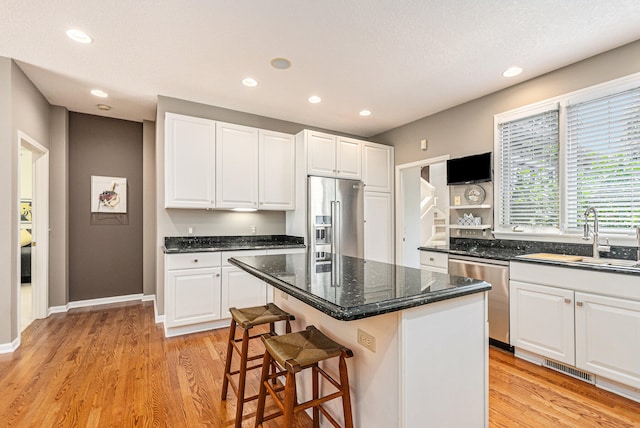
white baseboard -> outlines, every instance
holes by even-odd
[[[70,309],[116,303],[140,300],[141,301],[154,301],[154,312],[155,310],[155,295],[131,294],[129,295],[115,296],[103,298],[91,299],[69,302],[68,304],[60,306],[53,306],[49,308],[48,307],[47,316],[56,313],[62,313],[66,312]]]
[[[168,327],[165,323],[164,327],[165,333],[165,337],[171,337],[188,334],[229,327],[230,319],[229,318],[225,319],[207,322],[183,326],[175,327]]]
[[[0,344],[0,354],[9,353],[14,352],[20,345],[20,336],[18,336],[15,340],[10,343]]]

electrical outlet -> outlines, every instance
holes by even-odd
[[[194,227],[192,226],[188,226],[187,229],[187,233],[190,237],[191,236],[194,234]]]
[[[251,225],[250,230],[251,230],[251,234],[256,234],[256,229],[257,231],[256,225]]]
[[[371,351],[375,353],[376,351],[376,341],[375,337],[367,333],[360,329],[358,329],[357,332],[357,340],[359,344],[360,344]]]

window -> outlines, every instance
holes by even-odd
[[[551,110],[535,115],[499,124],[500,142],[500,176],[501,200],[499,214],[499,225],[524,225],[557,227],[559,223],[559,149],[558,110]]]
[[[568,207],[568,227],[575,230],[580,228],[584,213],[588,206],[596,206],[599,216],[600,229],[612,231],[629,229],[640,224],[640,87],[567,107],[567,185]]]
[[[496,116],[496,231],[524,230],[531,233],[582,234],[583,214],[589,205],[597,208],[601,232],[630,234],[635,226],[640,224],[640,78],[633,78],[564,96],[522,109]]]

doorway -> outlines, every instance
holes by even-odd
[[[396,228],[397,232],[396,253],[396,263],[405,266],[419,268],[420,264],[418,247],[429,245],[444,245],[448,243],[448,220],[449,192],[446,183],[446,164],[449,155],[396,166],[396,177],[398,201],[396,208]]]
[[[19,155],[18,170],[19,241],[18,256],[20,271],[18,286],[18,299],[17,312],[21,333],[34,319],[47,317],[48,299],[49,198],[49,154],[46,148],[19,130],[18,135],[18,151]]]

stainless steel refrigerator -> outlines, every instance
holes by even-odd
[[[337,179],[322,177],[308,176],[308,206],[309,244],[315,254],[317,263],[323,260],[330,262],[332,254],[364,258],[364,214],[363,183],[355,180]]]

